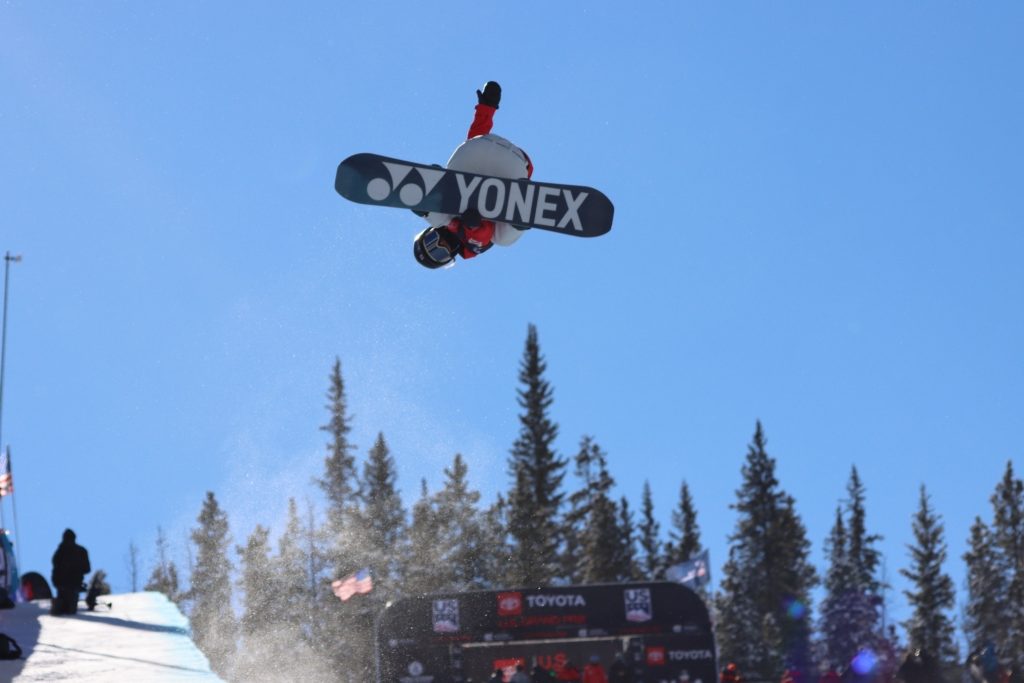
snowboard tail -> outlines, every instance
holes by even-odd
[[[414,163],[368,153],[349,156],[338,167],[334,188],[340,195],[356,203],[460,215],[473,208],[485,219],[509,223],[522,228],[533,227],[583,237],[593,237],[607,233],[611,228],[614,208],[610,200],[600,192],[590,187],[498,178]]]

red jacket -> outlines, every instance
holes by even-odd
[[[455,218],[446,226],[447,230],[457,236],[463,245],[461,256],[465,259],[472,258],[487,250],[492,244],[495,228],[494,222],[490,220],[481,220],[480,225],[474,228],[465,227],[459,218]],[[468,132],[467,139],[489,134],[493,126],[493,117],[497,108],[482,104],[476,105],[474,118]],[[533,167],[528,155],[523,151],[527,159],[527,178],[532,177]]]
[[[571,664],[568,664],[561,669],[556,678],[559,681],[572,681],[579,682],[581,679],[579,670]]]
[[[600,663],[589,663],[584,666],[582,679],[582,683],[608,683],[608,679],[602,666]]]

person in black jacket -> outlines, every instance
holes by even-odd
[[[76,614],[79,594],[83,587],[84,578],[91,570],[88,554],[85,548],[76,544],[76,534],[70,529],[66,529],[63,534],[63,539],[52,559],[53,568],[51,579],[57,593],[51,604],[51,615]]]
[[[908,652],[897,672],[898,679],[906,683],[945,683],[945,680],[937,663],[928,653],[920,649],[913,649]]]

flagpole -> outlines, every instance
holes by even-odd
[[[5,266],[3,300],[2,329],[0,333],[0,449],[3,449],[2,428],[4,379],[5,375],[6,341],[8,301],[9,279],[10,263],[21,261],[21,255],[13,255],[8,251],[4,255]],[[3,518],[3,510],[2,499],[0,499],[0,523],[6,528],[6,524]],[[20,542],[20,538],[16,539]]]
[[[7,446],[8,466],[12,483],[11,495],[13,518],[15,529],[15,537],[16,543],[13,544],[15,553],[16,564],[21,568],[20,559],[20,532],[18,522],[16,502],[15,496],[16,492],[13,487],[13,465],[11,459],[10,445]]]
[[[7,251],[4,258],[5,264],[2,330],[0,333],[0,448],[3,447],[2,435],[3,397],[6,345],[7,312],[8,307],[9,271],[11,262],[20,262],[21,258],[20,255],[13,256]]]

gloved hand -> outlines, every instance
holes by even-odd
[[[498,109],[501,97],[501,87],[497,82],[489,81],[484,84],[482,91],[477,89],[476,93],[478,97],[478,103]]]

